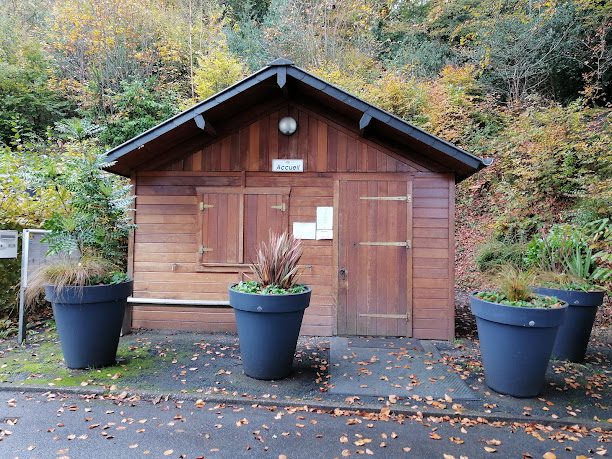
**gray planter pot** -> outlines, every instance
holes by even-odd
[[[264,295],[244,293],[233,290],[232,286],[228,289],[230,304],[234,310],[244,371],[246,375],[256,379],[269,380],[277,380],[287,377],[291,371],[297,342],[304,312],[309,305],[311,293],[311,289],[299,294],[281,295]]]
[[[587,347],[598,307],[603,303],[604,292],[595,291],[589,292],[539,287],[532,289],[537,293],[544,295],[554,296],[569,304],[566,320],[559,328],[552,353],[552,359],[567,360],[573,362],[582,362],[585,358]]]
[[[127,299],[132,293],[133,282],[129,281],[121,284],[78,287],[67,287],[57,292],[54,286],[45,286],[46,299],[52,303],[53,310],[65,363],[67,367],[76,369],[87,368],[98,368],[115,364],[117,350]]]
[[[540,393],[544,385],[546,372],[557,331],[566,316],[567,306],[553,309],[527,308],[507,306],[482,300],[472,295],[470,299],[471,309],[476,318],[486,384],[497,392],[518,397],[534,397]]]

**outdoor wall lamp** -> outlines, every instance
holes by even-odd
[[[293,117],[287,116],[282,118],[281,118],[278,125],[279,131],[283,134],[288,136],[294,134],[297,128],[297,122]]]

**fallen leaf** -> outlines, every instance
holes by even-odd
[[[357,446],[362,446],[368,443],[372,442],[372,440],[368,438],[363,438],[358,440],[357,440],[353,443]]]

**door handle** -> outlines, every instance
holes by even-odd
[[[347,274],[347,272],[345,268],[341,268],[338,273],[341,280],[346,280]]]

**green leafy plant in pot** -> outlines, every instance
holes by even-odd
[[[607,217],[580,227],[566,224],[553,225],[547,233],[534,237],[528,246],[525,263],[539,270],[534,291],[542,294],[553,295],[568,303],[569,307],[567,318],[559,330],[552,354],[553,358],[575,362],[583,362],[598,307],[603,303],[605,292],[612,278],[612,254],[610,248],[612,244],[612,225]]]
[[[275,380],[287,377],[291,372],[295,351],[305,309],[309,306],[311,291],[309,287],[297,283],[299,272],[298,264],[302,254],[302,243],[285,232],[281,235],[270,233],[269,242],[262,242],[258,250],[256,260],[251,266],[255,279],[230,286],[228,291],[230,303],[235,314],[243,366],[246,375],[257,379],[268,380]]]
[[[30,276],[26,291],[27,299],[32,303],[43,291],[52,305],[65,363],[70,368],[96,368],[114,364],[127,300],[132,292],[132,282],[125,273],[128,235],[133,228],[128,211],[132,203],[131,186],[103,170],[106,165],[102,154],[73,152],[59,163],[50,159],[43,168],[25,172],[26,179],[37,189],[53,190],[62,204],[44,223],[43,227],[50,231],[43,240],[49,244],[49,255],[60,255],[51,262],[42,266]]]
[[[518,397],[533,397],[540,393],[544,385],[546,371],[554,342],[559,326],[563,323],[567,309],[567,304],[554,297],[540,295],[533,293],[529,286],[532,280],[532,276],[511,266],[503,266],[496,277],[497,290],[476,292],[470,298],[470,306],[476,320],[485,375],[485,382],[489,387],[497,392]]]

